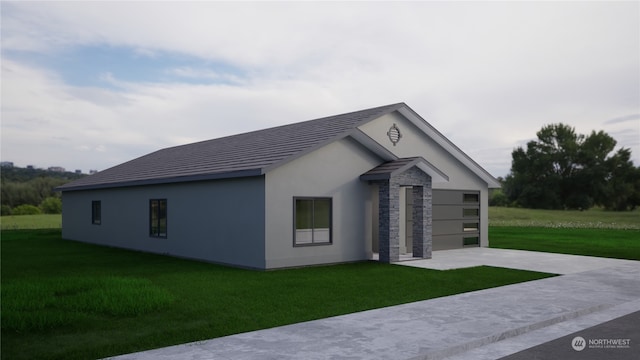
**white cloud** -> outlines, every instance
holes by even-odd
[[[640,164],[640,148],[632,139],[640,136],[637,126],[606,121],[640,112],[640,7],[639,3],[543,2],[508,3],[408,2],[342,3],[88,2],[2,3],[3,90],[2,95],[2,160],[102,169],[159,148],[400,101],[405,102],[496,176],[505,175],[510,165],[510,152],[546,124],[564,121],[583,133],[601,129],[618,133],[620,146],[631,146],[636,164]],[[51,56],[76,46],[128,46],[139,57],[159,60],[166,51],[236,68],[242,75],[190,65],[166,67],[166,73],[179,80],[172,82],[137,82],[108,73],[101,75],[107,88],[72,87],[44,64],[25,63],[11,58],[11,51],[30,51]],[[191,79],[208,80],[200,84],[188,83]]]

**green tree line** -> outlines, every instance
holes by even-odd
[[[1,212],[2,215],[18,215],[44,213],[60,213],[62,209],[60,195],[60,193],[54,191],[55,188],[68,182],[87,175],[78,174],[67,172],[55,172],[38,169],[15,168],[2,168],[0,172]]]
[[[588,209],[594,206],[600,206],[606,209],[621,211],[635,209],[640,203],[640,167],[636,167],[631,160],[631,149],[624,148],[614,151],[617,141],[603,131],[593,131],[588,135],[577,134],[573,127],[561,123],[544,126],[537,134],[537,140],[529,141],[525,148],[519,147],[512,152],[512,161],[511,172],[503,182],[503,193],[494,193],[497,197],[496,201],[527,208],[554,209]]]

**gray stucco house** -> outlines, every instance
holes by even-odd
[[[376,259],[386,262],[398,261],[402,256],[430,258],[433,250],[488,245],[488,189],[499,187],[498,181],[404,103],[400,103],[163,149],[59,187],[63,200],[63,238],[68,239],[257,269],[267,269]]]

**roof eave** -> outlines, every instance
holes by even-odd
[[[262,167],[255,169],[248,169],[228,172],[196,175],[161,178],[137,180],[120,182],[81,185],[73,186],[59,186],[53,190],[62,192],[69,191],[93,190],[140,186],[170,184],[200,181],[217,180],[233,178],[250,177],[260,176],[264,174]]]
[[[390,173],[382,173],[380,174],[364,174],[360,175],[360,180],[365,181],[374,181],[389,180],[391,176]]]
[[[398,156],[394,155],[393,153],[370,137],[356,126],[349,134],[350,137],[385,161],[390,161],[398,159]]]

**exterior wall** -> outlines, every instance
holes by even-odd
[[[363,125],[358,128],[377,142],[384,146],[395,155],[401,158],[408,157],[421,156],[443,172],[449,177],[449,182],[432,182],[433,189],[469,190],[480,191],[481,202],[480,207],[480,230],[481,246],[488,246],[488,187],[486,183],[449,153],[399,113],[393,112]],[[394,123],[398,127],[402,136],[399,142],[394,146],[387,135],[387,133]]]
[[[264,268],[264,177],[247,178],[211,181],[84,191],[63,191],[63,238],[73,240],[213,262],[253,268]],[[149,199],[167,199],[167,238],[149,237]],[[91,225],[91,204],[93,200],[101,200],[101,225]]]
[[[371,191],[369,183],[358,180],[361,174],[380,164],[383,161],[348,137],[335,142],[268,172],[265,176],[266,202],[266,268],[287,267],[366,260],[371,250],[370,244],[371,234]],[[299,246],[294,247],[293,197],[332,197],[332,245]]]

